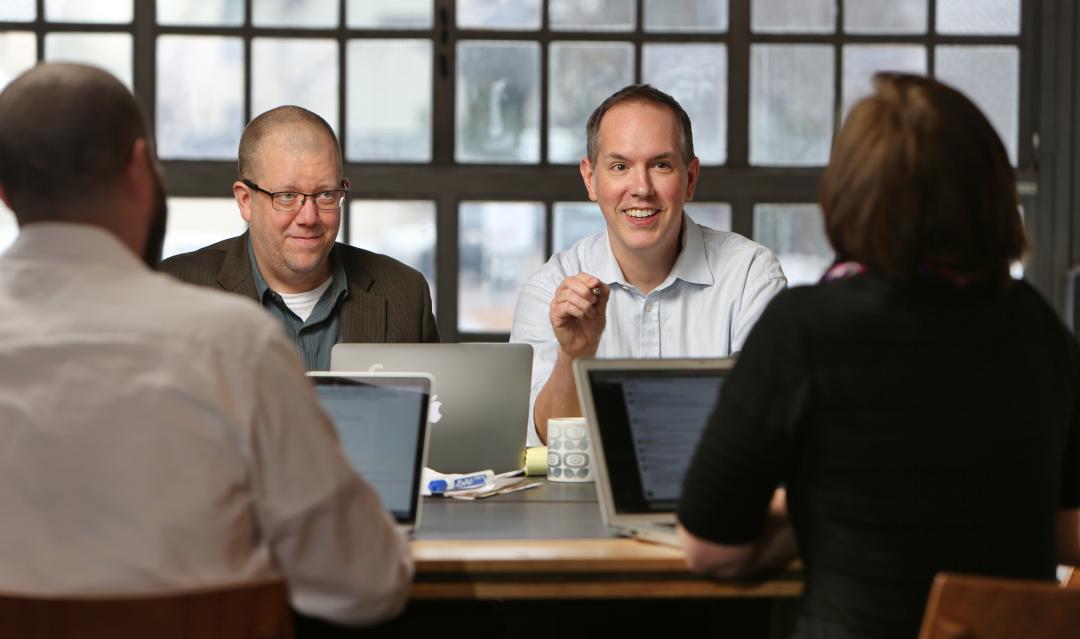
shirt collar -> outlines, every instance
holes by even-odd
[[[708,259],[705,248],[704,235],[699,226],[684,212],[683,217],[683,227],[681,239],[682,249],[671,271],[671,277],[683,280],[688,283],[704,285],[713,285],[715,281]]]
[[[330,288],[322,297],[334,300],[335,304],[347,295],[347,277],[335,244],[328,257],[331,269],[332,281]],[[261,274],[254,253],[250,236],[247,241],[247,252],[251,267],[252,276],[259,301],[265,301],[265,296],[271,289]]]
[[[149,270],[145,263],[113,234],[104,228],[90,224],[62,222],[35,222],[21,227],[19,234],[4,256],[16,259],[40,259],[44,257],[56,262],[92,262],[125,269],[138,268]]]
[[[265,296],[270,289],[262,275],[257,263],[253,249],[253,244],[249,235],[246,242],[247,252],[250,264],[253,282],[254,282],[259,301],[265,301]]]
[[[706,253],[703,233],[698,225],[684,212],[682,216],[681,250],[668,276],[659,288],[664,288],[678,279],[692,284],[713,285],[715,281]],[[626,280],[612,250],[608,232],[605,228],[602,244],[603,249],[598,256],[598,263],[593,271],[594,275],[609,285],[616,284],[628,288],[632,286]]]

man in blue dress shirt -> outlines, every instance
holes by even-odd
[[[551,258],[524,286],[518,298],[510,341],[534,346],[530,446],[546,440],[546,422],[549,417],[581,416],[570,365],[577,357],[724,357],[740,350],[750,329],[772,297],[787,285],[777,258],[768,249],[734,233],[715,230],[694,223],[683,211],[684,202],[691,200],[700,174],[700,162],[694,154],[690,119],[674,98],[648,85],[630,85],[611,96],[596,109],[587,123],[587,156],[581,160],[580,171],[590,199],[597,202],[606,222],[606,230],[584,238]]]

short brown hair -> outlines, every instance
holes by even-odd
[[[690,118],[678,102],[672,96],[647,84],[637,84],[624,87],[609,97],[596,108],[589,118],[586,126],[587,144],[587,156],[590,163],[595,165],[599,151],[599,129],[604,115],[613,107],[624,102],[643,102],[656,104],[670,109],[676,117],[680,133],[680,150],[684,161],[688,166],[694,157],[692,127]]]
[[[323,118],[311,111],[295,105],[283,105],[267,111],[254,118],[245,128],[241,137],[238,153],[238,178],[243,179],[253,179],[252,171],[257,159],[260,144],[264,138],[276,131],[290,129],[294,131],[305,129],[325,133],[336,149],[340,159],[340,145],[333,129]]]
[[[1025,256],[1028,244],[1018,209],[1015,173],[1002,143],[984,114],[963,94],[939,82],[920,76],[880,73],[874,77],[874,94],[860,101],[852,109],[834,143],[830,161],[824,173],[820,196],[827,235],[839,259],[857,261],[889,279],[909,280],[924,269],[941,269],[966,279],[1003,287],[1010,283],[1009,265]]]
[[[134,140],[148,137],[146,124],[133,96],[119,80],[99,68],[76,64],[46,63],[29,70],[10,83],[0,95],[0,179],[20,223],[32,220],[63,218],[68,213],[83,213],[82,203],[91,201],[114,188],[131,160]]]

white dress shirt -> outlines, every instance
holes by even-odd
[[[534,351],[529,418],[528,446],[541,445],[533,420],[533,402],[553,371],[559,348],[549,317],[549,306],[559,285],[568,277],[585,271],[611,286],[606,315],[606,326],[595,354],[599,358],[642,358],[725,357],[740,350],[749,332],[771,298],[787,285],[777,258],[765,247],[734,233],[714,230],[697,224],[683,214],[682,248],[667,278],[647,295],[627,282],[612,251],[606,230],[579,240],[572,247],[553,256],[523,287],[517,301],[510,342],[532,344]]]
[[[238,296],[190,286],[151,271],[112,235],[96,227],[73,224],[27,225],[0,261],[0,551],[0,590],[52,594],[143,592],[213,585],[284,573],[293,605],[303,613],[342,623],[367,624],[396,614],[404,604],[413,568],[407,546],[373,489],[352,470],[290,344],[275,321],[254,303]]]

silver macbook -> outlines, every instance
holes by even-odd
[[[439,472],[456,473],[489,469],[500,473],[522,468],[526,437],[532,361],[532,347],[524,344],[362,344],[336,344],[331,351],[331,369],[400,372],[426,372],[433,375],[437,387],[431,403],[428,466]]]
[[[431,376],[424,374],[375,374],[351,372],[309,372],[322,405],[335,427],[347,457],[353,466],[375,489],[384,505],[392,514],[400,527],[409,533],[419,527],[422,501],[419,497],[421,474],[425,461],[428,426],[428,412],[433,383]]]
[[[573,366],[580,401],[589,427],[596,472],[597,490],[602,517],[606,526],[617,534],[677,546],[676,513],[684,476],[701,435],[714,409],[724,383],[733,366],[734,359],[685,359],[647,360],[577,359]]]

